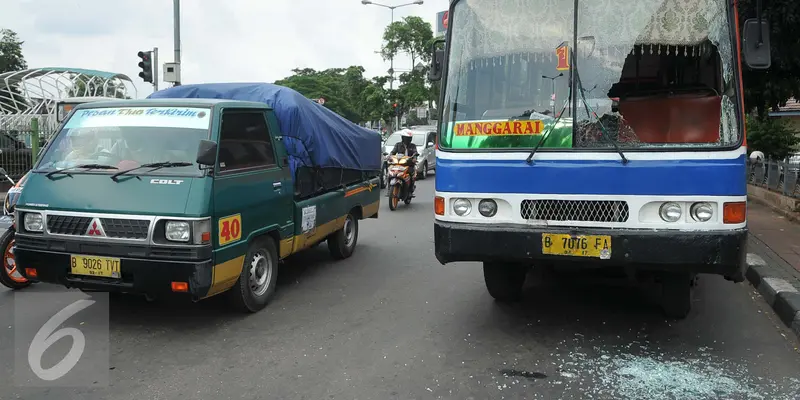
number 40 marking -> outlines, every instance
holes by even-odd
[[[219,230],[219,244],[223,245],[240,240],[241,238],[241,214],[236,214],[231,216],[220,218],[218,226]]]

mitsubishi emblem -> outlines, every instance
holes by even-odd
[[[99,218],[94,218],[89,225],[85,234],[88,236],[102,237],[106,236],[102,225]]]

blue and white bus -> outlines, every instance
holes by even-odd
[[[434,50],[430,79],[442,79],[438,138],[434,236],[436,257],[442,263],[465,261],[482,262],[487,290],[499,301],[519,298],[528,268],[572,264],[578,266],[619,268],[636,277],[653,278],[663,286],[663,310],[672,317],[685,318],[691,307],[691,287],[698,273],[717,274],[737,283],[744,279],[747,229],[746,216],[745,149],[738,14],[729,0],[611,0],[605,1],[495,0],[452,0],[445,50]],[[743,52],[750,68],[767,68],[769,61],[762,58],[763,45]],[[744,41],[751,44],[756,20],[745,22]]]

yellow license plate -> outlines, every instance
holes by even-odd
[[[120,259],[114,258],[96,256],[76,255],[71,255],[71,274],[78,275],[113,278],[121,278],[120,269]]]
[[[603,259],[610,259],[611,253],[611,237],[606,235],[580,235],[558,234],[542,234],[542,254],[587,257],[593,257]]]

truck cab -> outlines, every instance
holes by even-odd
[[[199,300],[227,291],[237,308],[253,312],[265,307],[275,292],[279,260],[327,239],[333,257],[346,259],[355,249],[359,219],[377,216],[379,194],[367,180],[299,200],[295,198],[293,180],[275,113],[265,104],[245,101],[194,99],[153,99],[145,100],[122,100],[78,105],[45,150],[30,175],[16,208],[19,225],[15,255],[27,278],[92,291],[137,293],[152,297],[175,293]]]

